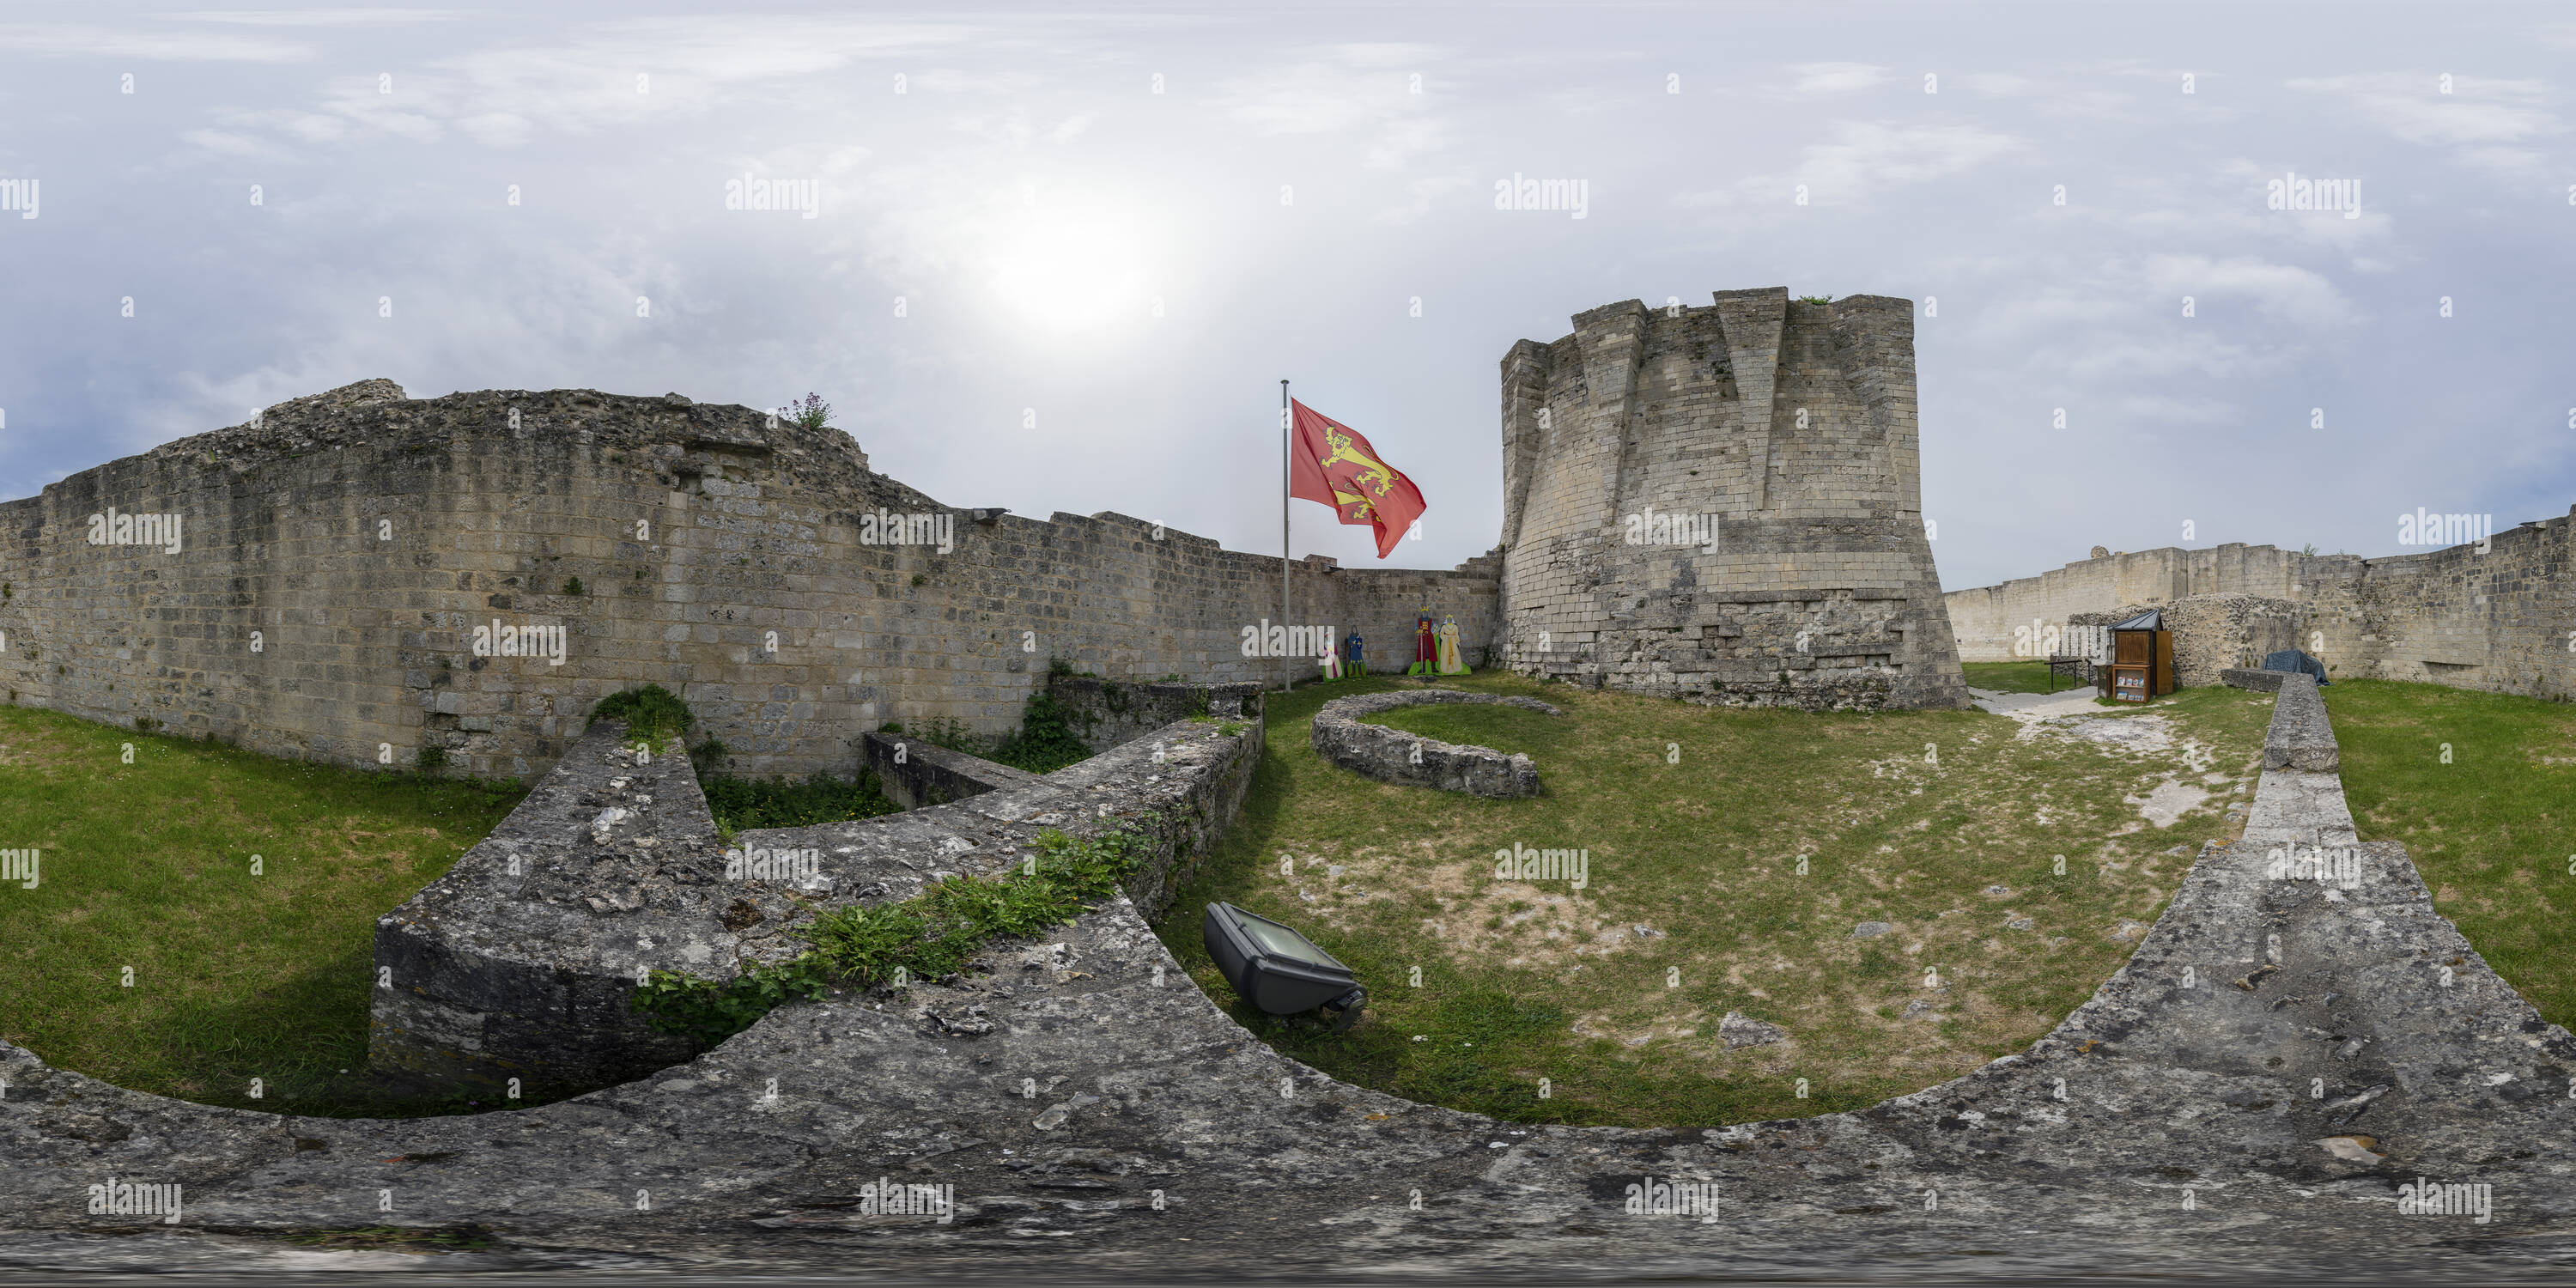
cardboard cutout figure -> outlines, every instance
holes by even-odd
[[[1443,618],[1436,635],[1436,673],[1442,675],[1463,675],[1471,672],[1464,663],[1459,643],[1459,628],[1453,616]]]

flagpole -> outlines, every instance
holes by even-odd
[[[1290,545],[1289,538],[1290,516],[1290,413],[1289,380],[1281,379],[1282,436],[1282,598],[1283,606],[1281,624],[1284,639],[1290,625]],[[1283,657],[1283,692],[1293,691],[1293,672]]]

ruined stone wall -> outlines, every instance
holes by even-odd
[[[1312,659],[1244,656],[1241,628],[1280,620],[1280,562],[1116,514],[1035,519],[948,507],[877,472],[847,434],[777,422],[749,408],[579,391],[488,391],[413,401],[389,381],[371,381],[273,407],[251,424],[196,436],[80,473],[0,509],[0,683],[13,700],[111,722],[221,737],[267,753],[365,765],[419,763],[426,747],[474,774],[535,775],[564,753],[598,697],[648,681],[681,693],[745,774],[854,770],[856,737],[888,720],[956,719],[989,734],[1009,729],[1053,656],[1112,678],[1275,683],[1316,673]],[[1471,658],[1482,654],[1494,628],[1500,563],[1490,556],[1452,572],[1337,568],[1313,558],[1292,572],[1297,621],[1365,632],[1374,649],[1409,639],[1417,608],[1457,616]],[[117,512],[181,515],[181,548],[89,544],[87,518]],[[475,654],[474,627],[561,627],[564,658]],[[883,516],[922,517],[895,533]]]
[[[1505,495],[1504,645],[1508,664],[1521,672],[1727,704],[1821,707],[1957,707],[1967,700],[1921,517],[1910,302],[1866,295],[1815,305],[1773,289],[1718,292],[1713,307],[1651,309],[1634,300],[1578,314],[1575,333],[1550,345],[1521,341],[1502,362]]]
[[[2309,613],[2305,605],[2285,599],[2224,592],[2184,596],[2160,607],[2173,651],[2173,679],[2178,687],[2212,686],[2226,682],[2223,671],[2259,668],[2264,658],[2276,650],[2303,649],[2310,641]],[[2107,612],[2070,613],[2067,627],[2107,627],[2141,614],[2147,605],[2126,604]],[[2060,648],[2060,653],[2077,654],[2087,639],[2096,642],[2096,651],[2108,651],[2108,636],[2094,635]],[[2045,646],[2045,631],[2036,636]]]
[[[2389,678],[2564,700],[2576,698],[2576,571],[2570,568],[2576,525],[2564,516],[2499,530],[2483,552],[2476,543],[2397,557],[2308,556],[2264,546],[2225,545],[2209,550],[2162,549],[2081,561],[2047,574],[1945,595],[1962,656],[1969,661],[2007,660],[2015,656],[2015,628],[2037,623],[2063,625],[2078,614],[2115,612],[2125,606],[2164,606],[2194,595],[2237,593],[2287,600],[2303,615],[2296,647],[2318,656],[2338,678]]]
[[[2015,659],[2015,629],[2039,622],[2063,626],[2074,613],[2109,613],[2124,605],[2163,606],[2189,595],[2231,593],[2294,600],[2303,598],[2301,587],[2356,575],[2363,561],[2354,556],[2307,556],[2269,546],[2231,543],[2204,550],[2163,548],[2078,561],[2034,577],[1947,593],[1944,599],[1963,661],[2002,661]]]

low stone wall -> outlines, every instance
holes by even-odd
[[[492,1086],[516,1076],[525,1090],[602,1086],[687,1060],[696,1048],[651,1029],[629,1008],[640,974],[659,968],[726,980],[753,963],[785,960],[807,947],[792,931],[823,906],[904,899],[952,871],[994,876],[1009,868],[1045,829],[1097,830],[1123,818],[1153,829],[1150,856],[1127,887],[1147,907],[1168,899],[1174,872],[1204,852],[1240,808],[1263,735],[1259,724],[1185,719],[1143,740],[1045,778],[888,734],[866,735],[868,761],[897,799],[968,801],[852,823],[739,832],[731,849],[722,848],[688,759],[675,751],[645,758],[625,746],[621,722],[596,724],[518,809],[446,874],[378,923],[377,964],[391,982],[377,991],[370,1040],[370,1062],[420,1078]]]
[[[1405,706],[1466,703],[1511,705],[1552,715],[1562,714],[1555,706],[1536,700],[1433,689],[1365,694],[1328,701],[1313,719],[1309,745],[1329,762],[1378,781],[1428,787],[1494,798],[1529,797],[1540,793],[1539,778],[1531,758],[1479,746],[1452,744],[1364,721],[1366,717]]]
[[[2225,668],[2219,674],[2222,683],[2248,691],[2279,692],[2285,672],[2260,669],[2236,668]]]
[[[710,815],[687,757],[676,748],[649,757],[629,747],[624,721],[593,723],[517,808],[443,875],[377,922],[369,1062],[381,1071],[402,1071],[422,1080],[492,1086],[516,1076],[528,1087],[602,1086],[689,1058],[687,1042],[651,1031],[628,1007],[639,967],[672,966],[728,978],[754,924],[727,906],[740,901],[784,912],[783,890],[764,883],[730,886]]]
[[[1252,683],[1205,684],[1172,682],[1127,683],[1090,676],[1051,675],[1046,690],[1065,711],[1079,738],[1095,753],[1111,749],[1178,720],[1201,715],[1232,718],[1261,714],[1263,686]]]
[[[874,732],[861,736],[862,761],[868,771],[876,775],[882,792],[902,808],[910,810],[949,803],[1004,787],[1043,783],[1042,776],[920,740],[917,736]]]
[[[2293,769],[2320,772],[2338,770],[2340,752],[2313,676],[2302,673],[2282,673],[2274,716],[2267,731],[2264,747],[2265,769]]]

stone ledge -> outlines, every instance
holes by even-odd
[[[1561,716],[1559,708],[1534,699],[1476,694],[1455,690],[1429,689],[1356,695],[1327,701],[1313,719],[1310,746],[1328,762],[1377,781],[1435,788],[1491,798],[1531,797],[1540,794],[1539,778],[1531,758],[1479,746],[1452,744],[1365,722],[1360,718],[1407,706],[1449,704],[1500,704]]]
[[[872,732],[861,736],[863,764],[878,777],[882,791],[901,808],[911,810],[953,802],[1001,788],[1024,786],[1043,782],[1042,776],[923,741],[918,736]]]
[[[685,754],[643,756],[627,746],[623,722],[597,722],[515,811],[443,876],[378,922],[376,964],[392,981],[376,990],[370,1029],[370,1063],[420,1078],[494,1085],[516,1076],[526,1087],[595,1087],[639,1076],[691,1058],[693,1045],[653,1030],[629,1007],[640,976],[657,968],[720,980],[803,951],[792,930],[824,907],[912,898],[927,882],[958,871],[998,876],[1045,830],[1096,831],[1120,820],[1151,829],[1148,861],[1126,882],[1131,897],[1158,909],[1184,860],[1204,852],[1239,808],[1263,734],[1259,721],[1224,726],[1194,719],[1045,778],[888,734],[866,735],[867,754],[893,793],[919,804],[942,793],[955,803],[839,825],[745,831],[725,850]]]
[[[2295,769],[2316,772],[2335,771],[2339,765],[2339,749],[2313,676],[2302,673],[2283,673],[2276,708],[2266,733],[2263,764],[2266,769]]]
[[[2220,680],[2227,685],[2251,691],[2278,693],[2282,679],[2288,673],[2261,669],[2238,668],[2225,668],[2219,671]]]
[[[1090,750],[1101,753],[1178,720],[1200,715],[1227,718],[1257,717],[1262,713],[1263,685],[1248,682],[1209,684],[1174,682],[1125,682],[1093,676],[1051,675],[1047,681],[1047,692],[1063,707],[1076,732]]]
[[[786,909],[783,891],[763,885],[728,890],[715,828],[687,757],[674,750],[647,758],[630,748],[624,721],[596,721],[510,815],[441,876],[376,923],[375,962],[391,981],[373,991],[368,1060],[380,1069],[491,1084],[513,1077],[554,1085],[591,1086],[633,1077],[689,1056],[687,1043],[651,1031],[627,1007],[639,967],[671,966],[721,978],[730,975],[742,938],[724,924],[725,904],[739,898],[771,903],[772,914]]]

